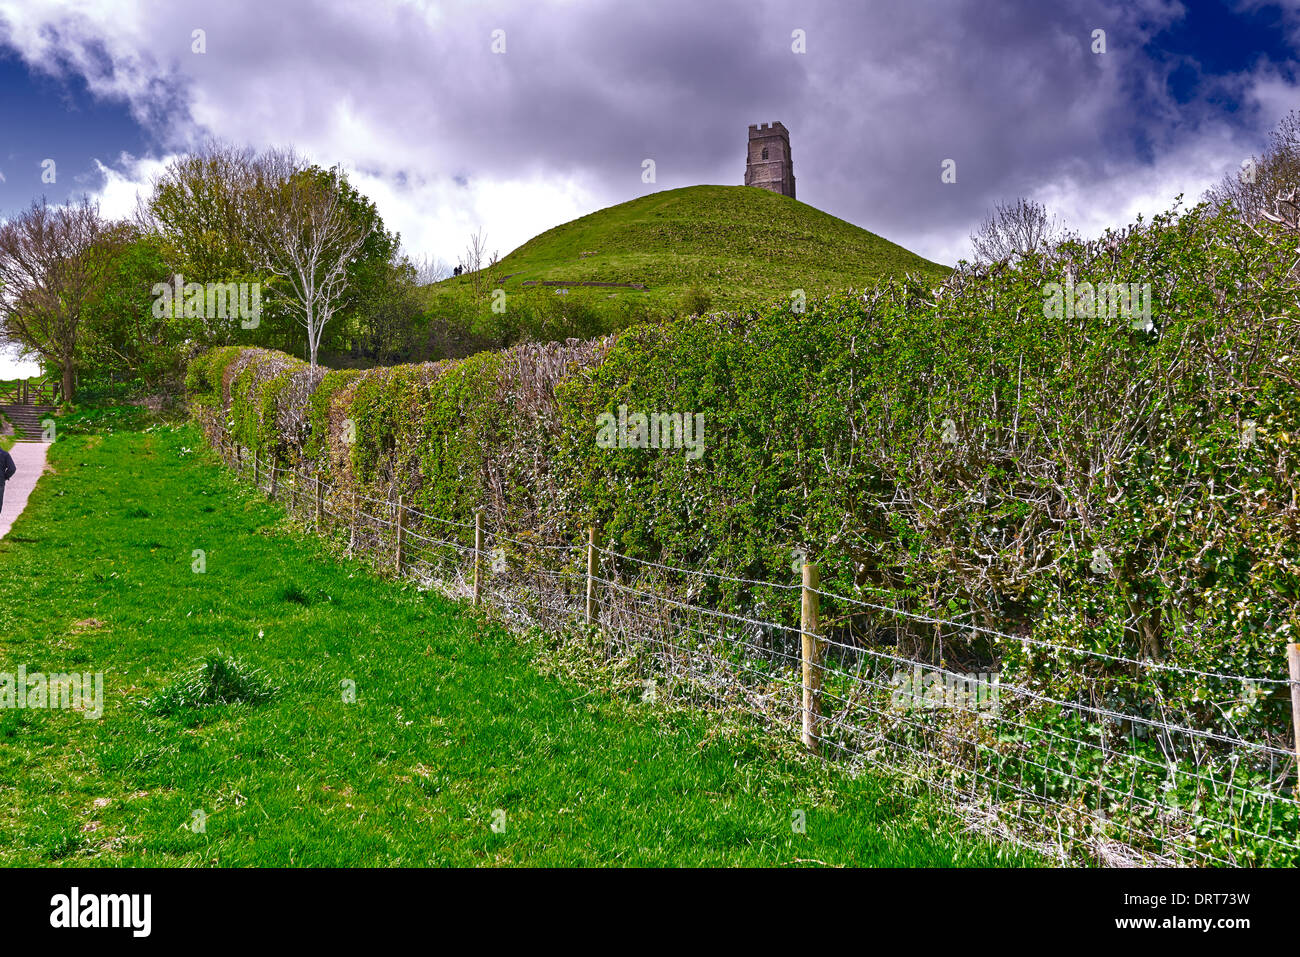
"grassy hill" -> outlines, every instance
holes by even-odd
[[[570,334],[594,334],[658,315],[753,307],[775,299],[788,300],[793,289],[803,289],[809,298],[825,292],[865,288],[884,278],[911,273],[939,279],[950,270],[881,237],[806,204],[762,189],[739,186],[698,186],[659,192],[589,214],[540,234],[504,257],[480,282],[479,296],[474,295],[474,278],[465,274],[428,287],[430,307],[444,314],[463,314],[466,301],[476,313],[486,310],[491,289],[505,288],[510,305],[530,316],[546,314],[541,322],[525,322],[520,331],[540,339],[548,327]],[[562,299],[571,312],[585,311],[583,320],[577,323],[553,316],[555,302]],[[645,289],[576,286],[590,281],[641,284]],[[563,297],[553,288],[531,284],[549,281],[575,284]]]

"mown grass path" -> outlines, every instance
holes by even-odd
[[[11,865],[771,865],[802,861],[855,865],[1003,865],[1021,857],[963,835],[950,818],[871,779],[832,773],[750,732],[720,734],[711,715],[677,713],[548,676],[536,667],[535,648],[442,599],[375,576],[358,563],[335,560],[320,541],[295,536],[275,507],[255,498],[217,465],[192,427],[159,426],[146,431],[64,437],[50,449],[50,472],[0,550],[0,671],[102,671],[105,713],[97,722],[72,711],[0,709],[0,863]],[[220,650],[266,672],[278,690],[270,701],[154,714],[139,703],[191,671],[196,658]],[[791,828],[795,810],[806,812],[806,834]],[[356,682],[356,703],[344,703],[343,682]],[[193,571],[195,549],[206,552],[206,572]],[[202,834],[192,828],[196,810],[207,815]],[[503,831],[491,828],[497,810],[505,811]]]

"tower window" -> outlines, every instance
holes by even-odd
[[[762,159],[767,161],[768,157],[768,148],[762,148]]]

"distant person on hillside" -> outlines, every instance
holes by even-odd
[[[3,502],[5,483],[16,473],[16,467],[13,459],[8,452],[0,447],[0,511],[3,511]]]

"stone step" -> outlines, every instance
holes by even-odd
[[[16,438],[39,439],[43,431],[42,421],[53,416],[55,408],[46,406],[16,405],[0,405],[0,413],[14,428]]]

